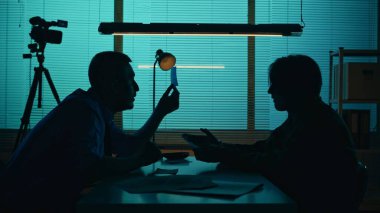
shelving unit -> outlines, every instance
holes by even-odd
[[[361,50],[345,49],[341,47],[336,51],[330,51],[329,54],[330,59],[329,64],[329,78],[330,76],[329,85],[329,102],[330,106],[337,104],[336,105],[338,114],[343,117],[343,104],[361,104],[365,103],[370,104],[376,104],[377,110],[377,116],[376,120],[377,123],[376,132],[371,134],[377,135],[380,130],[378,124],[380,120],[380,112],[379,107],[380,99],[359,99],[361,100],[350,99],[343,96],[343,84],[344,79],[343,75],[344,69],[344,57],[369,57],[367,56],[373,57],[380,56],[380,50]],[[334,62],[334,57],[339,57],[338,64],[339,64],[337,73],[333,70]],[[335,92],[335,97],[332,96]],[[362,151],[366,151],[364,148],[361,152]],[[377,60],[379,64],[380,60]],[[333,78],[336,82],[333,82]],[[361,143],[359,139],[358,143]],[[335,85],[333,88],[333,84]],[[370,151],[374,150],[367,150]]]
[[[345,49],[341,47],[336,51],[329,51],[329,78],[330,76],[329,85],[329,102],[330,106],[333,104],[337,104],[337,111],[341,117],[343,110],[343,105],[349,103],[375,103],[377,106],[377,134],[379,134],[380,129],[379,125],[380,117],[380,108],[379,106],[380,100],[345,100],[343,97],[343,71],[344,57],[367,57],[369,56],[374,57],[378,57],[377,63],[380,63],[380,50],[361,50]],[[367,166],[369,174],[368,185],[366,196],[360,208],[362,210],[379,210],[380,206],[379,204],[380,194],[380,184],[379,180],[380,176],[380,170],[379,172],[378,167],[380,160],[380,150],[375,148],[376,149],[360,149],[356,151],[358,159],[364,163]],[[335,84],[337,91],[335,100],[332,98],[335,91],[332,90],[333,80],[333,75],[334,57],[338,57],[339,68],[338,73],[336,80],[338,80],[338,84]]]
[[[380,50],[363,50],[345,49],[341,47],[336,51],[330,51],[329,56],[330,60],[329,61],[329,100],[330,106],[335,103],[337,104],[337,111],[339,115],[342,115],[342,107],[344,103],[374,103],[379,104],[380,100],[343,100],[343,69],[344,57],[366,57],[371,56],[373,57],[380,56]],[[332,90],[333,68],[334,63],[333,61],[334,57],[339,57],[339,69],[337,77],[338,82],[337,87],[338,90],[336,99],[332,99],[332,94],[334,91]]]

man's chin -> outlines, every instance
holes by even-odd
[[[124,107],[126,108],[123,110],[129,110],[134,108],[134,104],[132,104],[134,103],[130,104]]]
[[[279,111],[286,111],[286,107],[281,105],[276,104],[274,105],[276,110]]]
[[[120,109],[116,111],[120,112],[125,110],[129,110],[134,108],[134,104],[132,103],[133,104],[128,104],[123,106],[119,108]]]

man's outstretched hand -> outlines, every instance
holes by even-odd
[[[171,84],[164,93],[161,98],[156,107],[156,109],[160,114],[165,116],[166,115],[178,109],[179,107],[179,98],[180,94],[177,88],[172,84]],[[171,94],[169,93],[172,91],[173,91]]]
[[[199,160],[207,162],[219,162],[223,156],[222,149],[222,142],[217,139],[208,129],[201,129],[200,130],[207,135],[199,135],[183,134],[182,137],[192,146],[196,159]]]
[[[216,148],[220,146],[221,145],[221,141],[220,141],[207,129],[205,129],[201,128],[200,130],[207,135],[199,135],[183,134],[182,137],[194,148]]]

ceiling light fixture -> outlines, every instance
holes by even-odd
[[[124,35],[128,35],[165,36],[301,36],[304,27],[299,24],[259,24],[255,25],[251,24],[204,24],[182,23],[152,23],[148,24],[138,23],[120,23],[110,22],[108,23],[104,22],[99,25],[98,31],[103,34]]]

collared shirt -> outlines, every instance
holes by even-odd
[[[129,137],[116,128],[112,120],[113,115],[101,102],[92,90],[86,91],[79,89],[68,96],[55,108],[38,123],[27,135],[13,154],[3,174],[3,178],[2,182],[6,184],[2,190],[6,197],[5,201],[10,205],[21,203],[28,203],[32,205],[40,202],[54,204],[60,203],[75,202],[79,195],[87,178],[96,170],[96,166],[100,159],[104,158],[104,143],[107,130],[112,131],[109,135],[112,139],[112,152],[116,152],[120,151],[119,155],[125,155],[129,154],[127,141]]]

